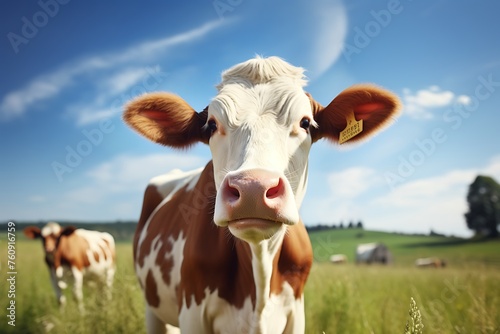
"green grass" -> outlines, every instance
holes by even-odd
[[[0,333],[46,333],[49,328],[51,333],[91,334],[104,333],[144,333],[144,304],[141,291],[132,267],[132,248],[130,243],[117,243],[117,268],[112,295],[112,302],[103,302],[102,294],[97,287],[85,287],[84,294],[85,314],[80,313],[69,289],[64,290],[68,301],[65,308],[59,308],[50,281],[49,274],[43,259],[41,242],[18,240],[17,245],[16,308],[16,327],[9,326],[4,317],[5,312],[1,312]],[[4,310],[5,300],[7,295],[2,274],[1,297],[2,310]],[[4,239],[0,247],[0,254],[6,254]],[[5,268],[5,262],[2,257],[2,268]]]
[[[490,267],[476,268],[470,272],[462,268],[433,270],[425,270],[404,267],[362,266],[351,265],[334,266],[324,262],[314,266],[305,291],[307,333],[392,333],[402,333],[407,320],[410,297],[415,299],[421,312],[426,333],[493,333],[500,328],[500,285],[500,270]]]
[[[408,266],[413,264],[416,258],[423,257],[436,256],[445,259],[451,266],[468,266],[472,263],[500,266],[500,242],[496,240],[472,240],[435,236],[405,235],[356,229],[338,229],[309,233],[313,247],[315,260],[321,262],[328,261],[331,254],[346,254],[350,262],[354,262],[356,246],[361,243],[382,242],[387,245],[394,256],[394,265]]]
[[[500,241],[474,242],[437,237],[407,236],[357,230],[334,230],[311,233],[316,261],[312,269],[305,291],[306,319],[306,333],[403,333],[408,317],[410,298],[414,298],[421,312],[424,325],[424,333],[499,333],[500,327]],[[86,312],[81,315],[67,289],[68,305],[62,310],[57,306],[43,258],[40,242],[26,241],[21,238],[17,241],[16,328],[8,326],[5,315],[6,299],[6,281],[3,273],[0,283],[0,311],[0,333],[45,333],[51,327],[50,333],[144,333],[144,305],[143,298],[132,268],[131,243],[117,243],[118,265],[113,292],[113,302],[102,303],[100,292],[92,288],[84,289]],[[395,256],[395,265],[386,267],[376,265],[370,266],[352,264],[356,244],[374,241],[381,241],[387,244]],[[446,259],[450,265],[443,269],[418,269],[413,267],[414,258],[421,256],[438,256]],[[332,265],[326,261],[332,253],[346,253],[352,262],[345,265]],[[6,266],[6,241],[0,234],[0,260],[4,274]]]

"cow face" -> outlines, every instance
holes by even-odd
[[[305,192],[307,181],[307,165],[309,150],[313,142],[323,138],[338,142],[342,131],[346,128],[349,120],[363,121],[363,131],[350,141],[367,138],[394,116],[399,108],[399,100],[392,94],[375,86],[365,85],[352,87],[338,95],[325,109],[302,90],[305,83],[302,69],[290,65],[279,58],[272,57],[267,59],[257,58],[235,66],[223,73],[222,82],[218,87],[218,94],[204,111],[197,113],[183,100],[175,95],[160,93],[147,94],[136,99],[127,106],[124,116],[126,122],[149,139],[167,146],[183,148],[199,141],[209,144],[212,153],[217,196],[215,201],[214,222],[219,226],[227,226],[234,236],[250,242],[256,242],[283,234],[286,225],[296,224],[299,220],[298,210]]]
[[[29,226],[24,229],[24,233],[28,238],[33,239],[38,238],[42,239],[44,250],[47,256],[52,256],[56,251],[62,236],[66,236],[71,234],[75,231],[75,227],[70,226],[63,228],[57,223],[50,222],[40,230],[37,226]]]

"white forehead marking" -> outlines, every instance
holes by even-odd
[[[217,87],[219,91],[227,84],[234,83],[241,83],[242,78],[248,86],[267,83],[277,79],[286,80],[293,85],[301,87],[305,86],[307,82],[304,76],[304,69],[300,67],[296,67],[289,64],[283,60],[277,57],[273,57],[265,58],[258,57],[236,65],[227,70],[222,73],[222,81]]]
[[[61,230],[61,226],[57,223],[53,222],[49,222],[42,228],[41,233],[42,236],[45,237],[52,234],[56,235],[60,234]]]
[[[278,57],[262,58],[258,57],[237,65],[223,72],[222,81],[217,87],[219,92],[210,105],[209,111],[230,127],[237,128],[247,122],[253,123],[263,115],[269,114],[282,125],[289,125],[305,113],[311,113],[309,98],[305,95],[303,88],[306,84],[303,68],[292,66]]]

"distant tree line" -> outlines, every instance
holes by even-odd
[[[135,221],[120,221],[110,222],[108,221],[104,222],[96,221],[90,222],[57,220],[56,222],[63,226],[74,226],[78,228],[101,231],[110,233],[114,237],[116,241],[131,241],[136,230],[137,222]],[[29,225],[33,225],[42,228],[49,221],[14,221],[16,224],[16,235],[23,235],[22,230]],[[0,225],[0,233],[3,233],[7,231],[6,226],[7,222],[2,222]]]
[[[345,225],[342,221],[338,225],[334,224],[319,224],[310,226],[306,226],[307,231],[321,231],[335,229],[345,229],[343,228],[350,229],[363,229],[363,225],[362,221],[357,221],[359,222],[355,223],[352,221]]]

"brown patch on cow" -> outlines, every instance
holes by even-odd
[[[288,227],[287,234],[285,235],[281,249],[277,254],[274,260],[273,267],[273,272],[271,280],[271,293],[278,294],[282,292],[284,281],[288,282],[293,289],[295,298],[298,299],[302,296],[304,287],[312,265],[313,259],[313,255],[312,246],[304,224],[301,221],[299,224]]]
[[[173,245],[169,237],[177,240],[181,232],[185,228],[186,224],[182,217],[179,217],[178,203],[182,201],[182,197],[183,191],[180,191],[173,196],[172,200],[165,204],[156,212],[148,226],[146,231],[141,231],[145,228],[145,224],[149,217],[145,215],[148,211],[152,212],[163,199],[154,186],[148,186],[146,193],[145,203],[139,224],[134,237],[135,253],[135,258],[136,262],[140,267],[144,266],[145,257],[155,248],[159,248],[155,262],[161,269],[163,280],[170,285],[170,272],[173,266],[173,259],[165,257],[171,253]],[[138,244],[141,233],[147,234],[140,245]],[[150,203],[148,200],[156,202],[156,205]],[[154,243],[152,242],[158,238]]]
[[[89,248],[89,244],[87,240],[80,236],[76,233],[73,233],[68,236],[61,236],[59,242],[55,255],[54,264],[56,268],[62,264],[73,266],[81,270],[86,267],[90,266],[90,262],[87,255],[87,251]]]
[[[151,270],[149,270],[145,281],[145,289],[146,299],[149,305],[154,307],[158,307],[160,302],[160,301],[157,289],[157,285]]]
[[[95,261],[99,262],[99,253],[95,251],[93,253]]]
[[[141,232],[152,213],[161,202],[164,198],[158,191],[155,185],[149,185],[145,191],[142,209],[134,237],[133,243],[133,247],[134,261],[138,261],[138,243]],[[140,262],[141,267],[144,262]],[[143,257],[141,260],[143,261]]]

